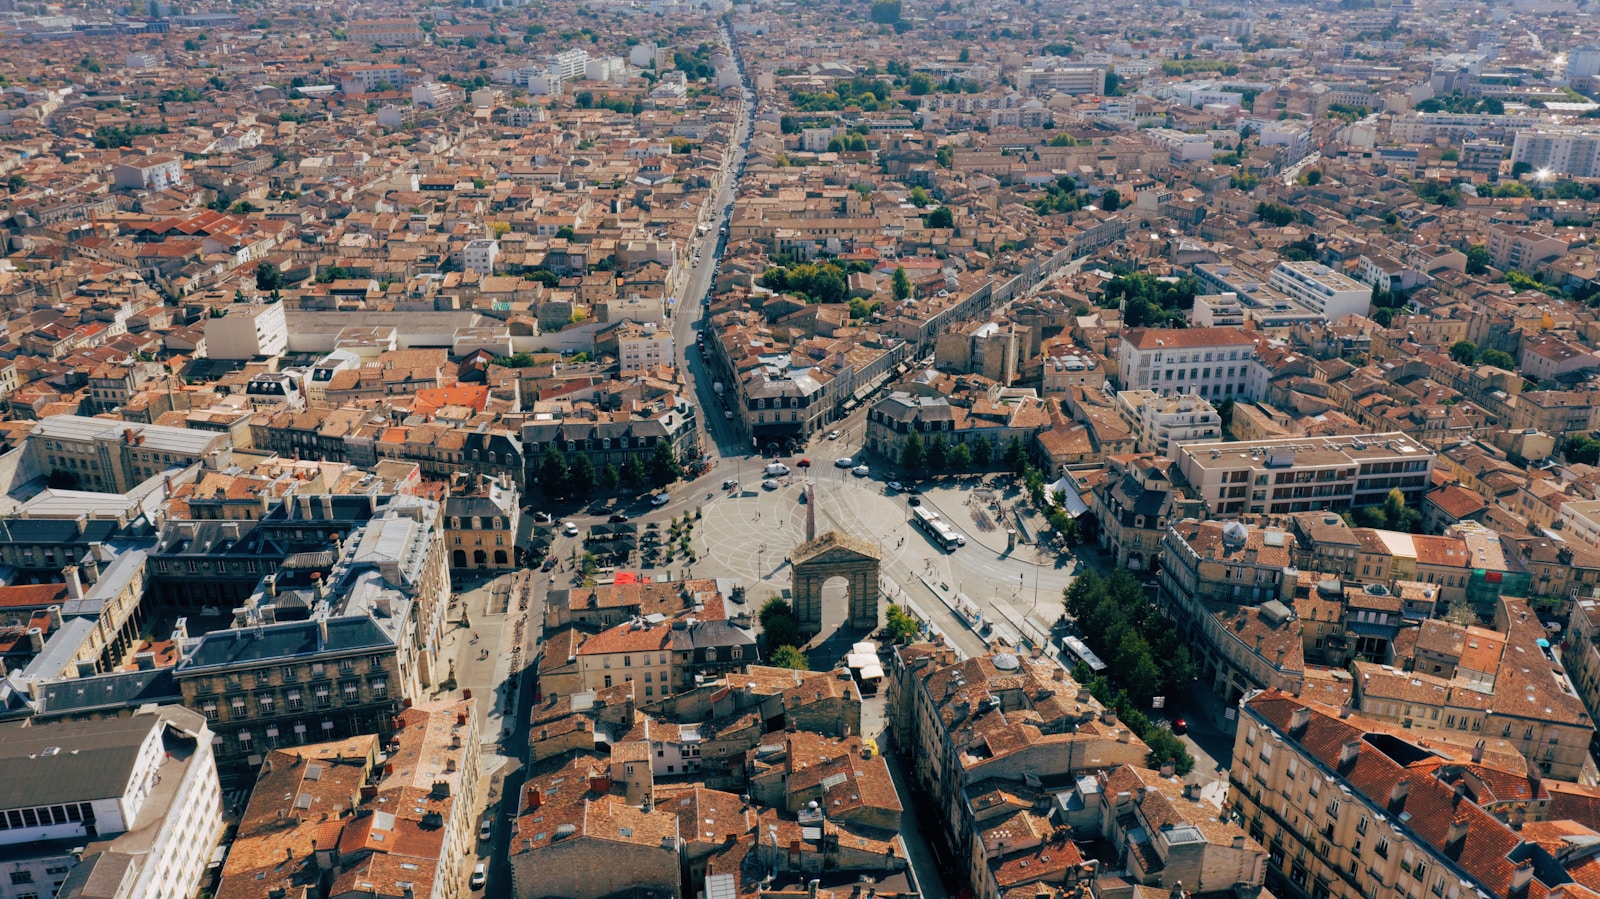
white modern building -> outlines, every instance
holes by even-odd
[[[113,183],[115,187],[139,190],[163,190],[181,183],[183,172],[181,160],[175,157],[152,156],[113,166]]]
[[[1163,396],[1182,394],[1199,396],[1204,399],[1249,398],[1255,339],[1249,333],[1236,328],[1153,329],[1132,329],[1123,333],[1118,353],[1120,390],[1147,390]]]
[[[1061,63],[1059,57],[1040,57],[1017,72],[1017,89],[1025,93],[1042,93],[1051,91],[1074,95],[1082,94],[1097,95],[1104,93],[1107,69],[1099,66],[1067,65]]]
[[[1288,438],[1258,441],[1181,444],[1174,456],[1179,470],[1214,517],[1245,515],[1278,515],[1310,511],[1339,511],[1382,504],[1392,489],[1399,489],[1411,506],[1419,506],[1430,485],[1435,456],[1429,448],[1401,432],[1349,436]]]
[[[1575,177],[1595,177],[1600,174],[1600,131],[1574,127],[1570,128],[1542,127],[1526,129],[1517,133],[1511,155],[1512,164],[1522,162],[1531,165],[1536,172]]]
[[[1281,262],[1269,276],[1268,284],[1289,297],[1299,301],[1330,322],[1349,314],[1365,315],[1370,308],[1372,289],[1315,261]]]
[[[1199,295],[1195,297],[1190,319],[1196,326],[1205,328],[1222,327],[1242,327],[1245,322],[1244,309],[1237,294],[1232,292],[1224,292],[1217,294]]]
[[[1172,161],[1179,164],[1197,161],[1210,161],[1215,153],[1215,144],[1205,134],[1193,134],[1169,128],[1151,128],[1140,131],[1147,139],[1168,152]]]
[[[1134,436],[1137,451],[1170,458],[1180,445],[1198,442],[1214,442],[1223,439],[1221,418],[1212,404],[1195,395],[1163,395],[1147,390],[1125,390],[1116,395],[1115,408]]]
[[[492,275],[499,250],[498,242],[491,239],[475,239],[467,243],[463,252],[463,267],[467,270],[486,276]]]
[[[242,360],[280,355],[287,350],[288,336],[285,311],[283,303],[235,303],[221,309],[219,315],[214,312],[205,320],[204,329],[208,356],[215,359]]]
[[[171,704],[140,711],[129,717],[74,721],[11,723],[0,725],[0,845],[5,847],[7,877],[0,879],[0,899],[54,898],[185,899],[195,896],[223,831],[222,800],[212,749],[213,735],[201,714]]]
[[[657,327],[655,323],[636,323],[628,322],[617,331],[618,356],[621,374],[629,374],[647,371],[663,365],[672,365],[674,361],[674,342],[670,329]]]

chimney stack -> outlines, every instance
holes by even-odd
[[[532,810],[540,808],[542,805],[543,794],[541,789],[531,785],[525,788],[525,797],[524,806],[525,810]]]
[[[1530,860],[1525,858],[1517,862],[1512,874],[1508,896],[1517,897],[1526,895],[1533,875],[1533,868]]]
[[[1469,826],[1465,815],[1459,815],[1450,822],[1445,841],[1445,848],[1450,851],[1466,838]]]
[[[76,601],[80,601],[84,598],[83,593],[83,585],[78,566],[70,565],[62,569],[70,599]]]
[[[1485,741],[1481,739],[1476,742],[1472,751],[1471,758],[1473,763],[1482,763],[1485,746]]]
[[[1389,799],[1389,808],[1393,811],[1403,807],[1405,801],[1408,795],[1411,783],[1409,778],[1400,778],[1392,787]]]
[[[1289,727],[1290,734],[1298,739],[1305,731],[1309,725],[1311,714],[1309,706],[1302,705],[1295,708],[1292,712]]]
[[[1352,763],[1356,760],[1359,750],[1361,741],[1358,738],[1345,741],[1341,748],[1339,759],[1339,766],[1343,767]]]

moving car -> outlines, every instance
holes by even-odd
[[[839,468],[850,468],[854,463],[853,457],[846,457],[837,458],[834,465]]]
[[[863,464],[852,469],[852,473],[857,477],[862,478],[866,477],[870,474],[870,470],[868,466]]]
[[[547,572],[555,568],[558,563],[557,557],[552,555],[545,558],[545,559],[541,566],[541,570]]]
[[[724,409],[724,416],[726,420],[733,420],[734,416],[731,410]]]
[[[554,523],[554,517],[548,512],[543,511],[533,512],[533,520],[535,524],[548,525]]]
[[[764,489],[771,490],[776,490],[780,488],[780,482],[775,479],[770,478],[763,481],[762,485]]]
[[[578,525],[574,522],[568,521],[563,524],[563,532],[568,536],[578,536],[579,532]]]
[[[664,505],[670,501],[670,494],[663,492],[653,496],[650,502],[652,506],[658,507]]]
[[[1182,735],[1186,733],[1188,729],[1187,721],[1184,718],[1180,717],[1173,720],[1171,726],[1172,733],[1176,735]]]
[[[607,520],[611,523],[620,523],[628,521],[629,517],[627,513],[620,510],[611,514]]]
[[[831,441],[833,440],[837,440],[841,437],[841,432],[837,430],[830,430],[827,435],[827,439]]]
[[[908,505],[912,507],[917,507],[921,505],[921,500],[919,496],[913,494],[913,495],[908,496],[907,501]]]
[[[896,491],[902,490],[903,486],[900,481],[889,481],[886,486],[891,490]]]
[[[737,488],[739,484],[738,480],[733,478],[727,478],[722,483],[722,488],[731,490]]]
[[[798,467],[805,469],[809,469],[813,462],[808,458],[802,458],[797,464]]]
[[[474,868],[470,881],[471,888],[475,890],[481,889],[485,886],[486,880],[486,864],[482,862],[478,862]]]

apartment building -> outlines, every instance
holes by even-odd
[[[463,250],[463,267],[466,271],[475,272],[484,276],[493,275],[495,263],[499,253],[499,243],[491,239],[475,239],[467,242]]]
[[[384,19],[361,19],[349,21],[345,26],[349,40],[359,45],[367,45],[376,44],[390,46],[397,46],[424,43],[428,36],[416,20],[395,18]]]
[[[513,899],[535,899],[555,895],[581,899],[598,899],[626,892],[644,892],[667,899],[681,896],[681,859],[685,841],[701,833],[700,819],[691,834],[682,833],[676,809],[654,805],[654,777],[647,744],[636,742],[613,747],[609,758],[589,751],[567,754],[531,769],[519,796],[510,853]],[[714,827],[713,840],[725,840],[729,834]]]
[[[231,461],[232,442],[227,433],[56,414],[40,421],[28,436],[27,449],[40,472],[71,480],[77,489],[113,493],[126,493],[150,478],[200,463],[212,469],[225,468]]]
[[[114,165],[112,172],[113,186],[126,189],[159,191],[181,184],[183,180],[182,160],[175,157],[165,156],[152,156]]]
[[[1118,382],[1122,390],[1143,390],[1162,395],[1193,394],[1204,400],[1251,397],[1251,369],[1256,339],[1246,332],[1236,328],[1136,329],[1122,332],[1118,351]]]
[[[966,798],[974,784],[994,778],[1019,783],[1031,778],[1047,779],[1120,764],[1143,765],[1148,749],[1141,740],[1107,719],[1099,703],[1054,663],[1036,662],[1005,651],[961,661],[944,646],[923,643],[902,647],[895,657],[887,698],[896,745],[906,747],[915,760],[912,776],[933,801],[951,845],[962,855],[969,855],[973,829],[967,817]]]
[[[1600,176],[1600,132],[1588,128],[1539,126],[1519,130],[1512,145],[1511,158],[1513,163],[1527,163],[1537,172],[1566,177],[1586,178]]]
[[[1399,489],[1411,506],[1418,507],[1430,486],[1435,453],[1407,435],[1395,432],[1343,437],[1309,437],[1226,443],[1195,443],[1179,446],[1176,457],[1180,472],[1214,516],[1281,514],[1322,510],[1340,511],[1383,503],[1391,489]]]
[[[633,682],[638,695],[646,702],[670,696],[695,685],[697,677],[715,677],[760,662],[753,634],[725,620],[693,620],[681,617],[652,623],[641,617],[586,637],[576,651],[580,690],[600,690],[622,683]]]
[[[1113,556],[1116,565],[1137,572],[1153,567],[1170,522],[1202,515],[1202,505],[1171,482],[1170,475],[1172,461],[1164,457],[1145,454],[1129,456],[1112,456],[1107,459],[1107,478],[1090,494],[1089,503],[1099,525],[1098,537],[1101,547]]]
[[[570,466],[578,455],[586,455],[596,471],[603,471],[609,464],[620,468],[636,458],[647,465],[659,445],[665,445],[680,462],[697,458],[700,454],[695,405],[682,395],[664,392],[618,403],[623,407],[616,412],[590,406],[581,406],[561,417],[532,421],[524,424],[521,433],[521,447],[527,468],[525,475],[528,485],[539,483],[539,467],[550,449],[561,452]]]
[[[356,894],[391,899],[418,896],[455,899],[467,894],[467,877],[478,852],[476,798],[481,764],[474,699],[423,703],[399,712],[380,767],[378,735],[372,734],[271,750],[263,761],[215,894],[221,899],[254,899],[292,888],[301,899],[329,899]]]
[[[280,302],[260,302],[256,303],[233,303],[210,314],[203,323],[208,357],[221,360],[247,360],[279,356],[287,350],[288,334],[284,304]]]
[[[1484,746],[1471,750],[1430,739],[1426,746],[1403,731],[1354,713],[1337,712],[1274,689],[1249,696],[1241,705],[1230,777],[1231,808],[1246,824],[1251,837],[1269,848],[1266,886],[1277,894],[1316,899],[1400,899],[1419,895],[1450,899],[1527,896],[1572,881],[1569,872],[1594,861],[1592,847],[1552,854],[1522,823],[1580,813],[1577,829],[1585,832],[1593,823],[1586,800],[1575,795],[1567,802],[1539,777]]]
[[[670,330],[651,323],[634,324],[630,322],[622,324],[615,332],[620,373],[626,375],[653,370],[661,366],[672,366],[675,360],[674,341]]]
[[[1320,315],[1324,321],[1332,322],[1346,315],[1365,315],[1371,304],[1371,291],[1369,287],[1322,264],[1308,261],[1281,262],[1269,275],[1269,286],[1302,303]]]
[[[1212,404],[1200,397],[1189,395],[1164,396],[1150,390],[1123,390],[1115,396],[1117,412],[1128,425],[1135,438],[1137,451],[1170,458],[1176,446],[1194,442],[1214,442],[1222,438],[1221,418]]]
[[[1500,223],[1489,227],[1485,246],[1488,251],[1490,264],[1500,270],[1516,269],[1523,271],[1531,271],[1544,267],[1554,260],[1566,255],[1568,247],[1566,241],[1533,229],[1506,223]]]
[[[423,688],[439,680],[436,667],[450,587],[437,503],[412,497],[395,497],[380,514],[352,533],[334,562],[303,556],[263,577],[255,594],[234,610],[234,627],[210,632],[186,644],[173,673],[187,705],[201,712],[218,732],[218,761],[234,770],[257,767],[270,750],[365,733],[390,733],[392,718],[405,700],[418,698]]]
[[[1174,164],[1181,165],[1198,161],[1209,161],[1215,153],[1215,146],[1205,134],[1194,134],[1171,128],[1151,128],[1141,130],[1140,134],[1147,140],[1166,151]]]
[[[110,895],[134,897],[192,897],[200,891],[211,856],[223,835],[222,797],[212,751],[212,735],[201,716],[179,705],[142,708],[127,716],[77,721],[17,722],[0,725],[0,847],[4,847],[7,877],[0,885],[0,898],[17,899],[45,896],[91,899]],[[107,882],[118,886],[118,892],[103,891]]]
[[[1017,89],[1023,93],[1040,94],[1055,92],[1073,95],[1104,95],[1107,68],[1099,66],[1067,65],[1061,57],[1041,57],[1035,59],[1017,72]]]
[[[1012,439],[1020,439],[1027,445],[1050,424],[1049,414],[1043,402],[1030,394],[1008,397],[998,388],[986,395],[972,396],[961,394],[949,398],[941,396],[915,396],[906,392],[896,391],[872,405],[867,418],[866,448],[888,459],[898,459],[908,437],[915,432],[926,447],[931,441],[942,440],[947,446],[964,445],[970,448],[987,441],[991,462],[998,463],[1002,452]]]
[[[1202,680],[1210,683],[1215,693],[1231,703],[1248,690],[1269,686],[1298,691],[1305,673],[1302,633],[1292,602],[1298,575],[1293,567],[1294,535],[1275,528],[1254,528],[1238,522],[1184,520],[1170,524],[1163,545],[1160,596],[1168,614],[1187,636]]]
[[[450,553],[450,568],[457,570],[513,570],[517,562],[517,539],[522,519],[520,495],[508,478],[494,479],[485,478],[471,495],[452,495],[444,501],[443,514],[445,542]]]

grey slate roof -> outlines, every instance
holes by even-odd
[[[17,722],[0,725],[0,804],[8,809],[117,798],[125,793],[140,746],[153,728],[163,723],[156,715],[136,717],[54,722],[46,724]]]
[[[181,693],[173,677],[171,667],[104,674],[86,678],[74,678],[41,684],[38,688],[38,717],[70,714],[91,709],[119,706],[138,706],[147,703],[166,704],[180,701]]]
[[[193,669],[227,665],[247,665],[318,652],[336,652],[390,646],[393,641],[370,617],[359,616],[327,619],[328,638],[325,644],[320,638],[318,623],[311,621],[214,631],[205,635],[177,666],[177,672],[181,675]]]

